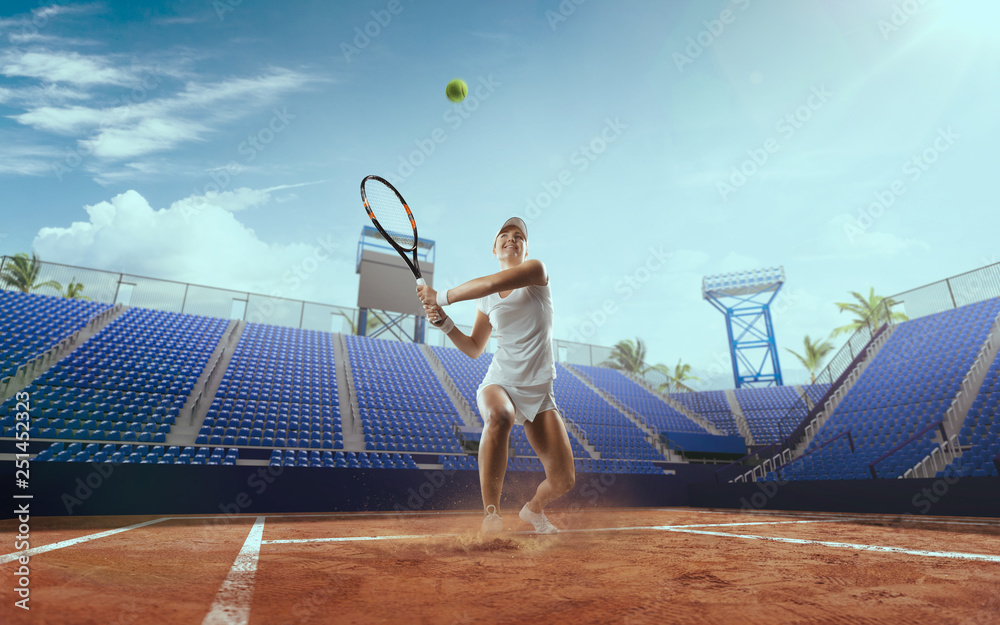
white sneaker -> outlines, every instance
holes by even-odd
[[[519,518],[524,521],[531,524],[539,534],[555,534],[560,532],[547,518],[544,513],[535,513],[531,511],[526,503],[519,513]]]
[[[487,514],[482,523],[481,533],[486,534],[497,534],[502,532],[503,528],[503,522],[502,517],[500,517],[495,506],[491,505],[487,507]],[[493,512],[489,512],[491,508]]]

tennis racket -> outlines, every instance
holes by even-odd
[[[427,285],[420,272],[417,250],[418,244],[417,225],[410,209],[399,191],[383,178],[375,175],[369,175],[364,178],[361,184],[361,195],[366,212],[376,228],[405,261],[413,274],[417,285]],[[433,324],[440,325],[440,321]]]

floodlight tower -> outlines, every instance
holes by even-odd
[[[771,316],[770,307],[785,281],[784,267],[778,267],[703,277],[703,298],[725,314],[735,383],[736,388],[778,386],[783,384]]]

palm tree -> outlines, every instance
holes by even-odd
[[[857,302],[836,303],[840,312],[848,311],[855,314],[856,318],[846,325],[834,329],[831,334],[831,338],[846,333],[853,333],[867,326],[872,333],[881,325],[889,321],[904,321],[909,319],[903,312],[891,312],[892,307],[901,304],[895,300],[876,295],[872,286],[870,292],[867,298],[856,292],[850,292]]]
[[[369,311],[366,322],[366,335],[371,336],[371,331],[383,325],[383,321],[375,314]],[[358,335],[356,322],[342,310],[338,310],[338,313],[346,319],[350,325],[352,334]]]
[[[668,366],[660,364],[655,365],[650,369],[660,372],[666,377],[666,381],[659,385],[658,389],[661,393],[676,392],[692,392],[695,390],[683,382],[690,380],[693,381],[701,381],[698,377],[689,375],[692,368],[691,364],[683,363],[680,358],[677,364],[672,371]]]
[[[5,287],[15,289],[24,293],[28,293],[44,287],[50,287],[62,292],[62,287],[58,282],[51,280],[41,283],[37,282],[39,273],[41,269],[41,262],[34,252],[30,257],[25,253],[20,253],[12,257],[8,263],[4,265],[3,271],[0,275],[0,279]]]
[[[649,369],[645,362],[646,352],[646,346],[638,336],[634,342],[630,339],[620,341],[614,346],[608,359],[600,365],[641,375]]]
[[[67,298],[74,299],[91,300],[91,298],[83,295],[84,285],[75,281],[75,276],[63,291],[63,296]]]
[[[811,383],[815,385],[816,373],[820,370],[823,360],[829,352],[833,350],[833,346],[829,341],[821,340],[816,342],[812,341],[807,334],[804,339],[804,348],[805,356],[801,355],[787,348],[785,350],[796,356],[811,375]]]

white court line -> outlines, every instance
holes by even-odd
[[[459,516],[482,515],[482,512],[469,510],[471,511],[430,511],[426,512],[412,511],[388,511],[357,513],[265,513],[258,515],[268,518],[308,518],[312,517],[331,518],[358,518],[375,517],[420,516],[424,517],[443,516]],[[212,519],[227,518],[237,521],[257,516],[251,513],[244,515],[201,515],[166,517],[172,520],[203,519]]]
[[[42,553],[71,546],[85,542],[105,537],[168,520],[168,518],[160,518],[123,527],[83,536],[39,547],[31,548],[27,550],[5,554],[0,557],[0,564],[4,564],[16,560],[21,557],[26,555],[30,557]]]
[[[957,517],[930,516],[907,514],[850,513],[841,513],[831,512],[827,513],[806,511],[802,512],[792,511],[750,511],[734,509],[735,510],[718,510],[690,511],[695,513],[734,515],[747,515],[769,517],[775,517],[786,516],[794,518],[845,518],[845,516],[857,516],[861,520],[891,520],[910,521],[918,523],[959,524],[989,526],[1000,526],[1000,519],[993,520],[989,519],[980,519],[976,522],[956,521],[949,520]]]
[[[241,550],[216,596],[209,612],[203,621],[203,625],[245,625],[248,621],[255,577],[265,521],[265,517],[259,516],[255,521]]]
[[[560,530],[560,533],[580,533],[614,531],[637,530],[672,530],[682,528],[719,527],[748,526],[746,525],[771,525],[808,523],[837,522],[841,519],[811,519],[809,520],[781,521],[741,522],[733,523],[709,524],[673,525],[651,526],[642,526],[607,528],[594,528],[572,529]]]
[[[262,544],[299,544],[312,543],[368,541],[406,539],[439,538],[455,537],[463,535],[452,533],[448,534],[410,535],[393,535],[369,536],[309,538],[299,539],[278,539],[262,541]],[[560,530],[560,534],[648,530],[670,530],[678,528],[699,527],[720,527],[754,525],[774,525],[779,524],[829,522],[822,520],[800,520],[798,521],[763,522],[699,525],[665,526],[643,526],[600,528],[568,529]],[[520,531],[518,532],[504,532],[503,536],[514,535],[531,535],[537,533],[532,531]]]
[[[834,516],[839,513],[827,513],[764,511],[727,511],[655,509],[657,511],[682,513],[687,512],[736,515],[743,514],[765,517],[784,517],[812,519],[825,522],[848,521],[862,521],[882,518],[888,519],[911,520],[915,523],[926,523],[997,527],[1000,523],[952,521],[909,516],[866,514],[862,517]],[[0,555],[0,565],[14,561],[23,555],[31,556],[101,538],[161,522],[175,520],[191,520],[227,518],[235,522],[249,519],[249,516],[215,515],[193,515],[165,517],[56,543],[23,551]],[[355,518],[401,516],[468,516],[482,514],[477,511],[392,512],[375,513],[285,513],[260,515],[266,518]],[[703,527],[741,525],[741,523],[729,524],[608,528],[589,530],[562,530],[564,532],[613,531],[694,527]],[[277,544],[283,542],[314,542],[320,539],[303,539],[295,541],[263,541],[263,544]],[[369,540],[395,538],[390,536],[382,538],[367,538]],[[366,538],[351,538],[349,540],[362,540]],[[534,532],[520,532],[528,535]],[[325,541],[339,539],[321,539]]]
[[[384,540],[409,539],[452,537],[460,536],[459,534],[433,534],[429,535],[395,535],[373,536],[340,537],[324,538],[302,539],[281,539],[262,541],[262,544],[268,545],[275,544],[297,544],[301,543],[334,542],[371,541]]]
[[[164,517],[120,528],[105,531],[22,551],[0,555],[0,564],[11,562],[24,555],[31,556],[101,538],[161,522],[176,520],[195,520],[228,518],[235,522],[249,520],[250,516],[210,515],[195,515],[191,516],[176,516]],[[310,517],[333,518],[353,518],[397,516],[454,516],[481,515],[479,511],[442,511],[438,512],[397,512],[365,513],[361,514],[350,513],[266,514],[256,518],[293,518]],[[273,541],[264,541],[264,544],[269,544]],[[622,528],[626,529],[640,529],[638,528]]]
[[[940,552],[871,545],[865,545],[824,541],[752,535],[745,535],[678,528],[664,528],[666,531],[735,538],[739,538],[808,545],[818,545],[838,548],[895,553],[924,556],[988,561],[1000,563],[1000,555],[990,555],[955,552]]]
[[[889,519],[910,520],[923,523],[968,524],[987,526],[1000,526],[1000,518],[995,522],[984,521],[975,523],[941,520],[949,517],[934,517],[924,518],[923,516],[862,513],[836,513],[781,511],[705,510],[671,509],[641,509],[647,511],[657,511],[677,513],[688,513],[761,516],[767,517],[814,518],[835,520],[849,518],[860,520],[877,519]],[[409,511],[382,511],[380,512],[352,513],[289,513],[261,514],[267,518],[349,518],[416,516],[426,517],[439,516],[467,516],[482,515],[480,511],[429,511],[425,512]],[[161,520],[221,519],[226,518],[236,521],[250,518],[257,515],[238,516],[221,514],[165,517]]]
[[[743,512],[743,514],[766,517],[775,517],[788,516],[794,518],[817,518],[837,520],[885,522],[891,521],[908,522],[916,524],[929,524],[962,525],[992,527],[1000,527],[1000,518],[996,521],[987,520],[969,521],[961,521],[951,520],[947,517],[933,517],[927,518],[916,515],[898,515],[862,513],[864,516],[857,516],[858,513],[853,513],[855,516],[833,516],[837,513],[824,514],[820,513],[802,513],[798,514],[756,511],[757,512]],[[726,512],[706,511],[706,513],[731,514]],[[841,513],[847,515],[852,513]]]
[[[939,552],[892,547],[777,537],[746,535],[690,529],[700,527],[727,527],[751,525],[770,525],[827,522],[836,522],[846,520],[842,519],[825,519],[790,521],[672,526],[646,526],[563,530],[559,533],[583,533],[640,530],[665,531],[735,538],[741,538],[798,544],[826,546],[830,547],[934,557],[951,558],[1000,562],[1000,555],[975,554],[956,552]],[[453,534],[425,535],[371,536],[276,540],[264,541],[264,544],[295,544],[325,542],[339,542],[454,537],[459,535]],[[506,532],[505,535],[516,534],[530,534],[534,532]]]
[[[974,522],[948,521],[923,519],[917,518],[906,518],[899,521],[912,521],[913,523],[922,524],[926,523],[931,524],[958,525],[980,526],[993,527],[1000,527],[1000,524],[996,523]]]
[[[839,522],[857,520],[852,518],[840,518],[836,519],[826,518],[809,519],[786,521],[770,521],[748,522],[710,524],[697,524],[669,526],[659,526],[655,529],[695,528],[702,527],[724,527],[754,525],[770,525],[787,524],[810,523],[824,523]]]

